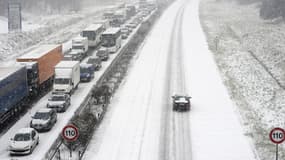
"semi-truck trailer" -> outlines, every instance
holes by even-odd
[[[38,95],[39,92],[49,89],[52,85],[55,73],[54,70],[55,65],[56,65],[62,60],[63,56],[62,49],[62,45],[42,45],[29,52],[21,56],[22,57],[17,58],[17,62],[26,66],[27,70],[27,76],[28,78],[30,91],[33,96]]]

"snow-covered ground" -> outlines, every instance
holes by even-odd
[[[36,24],[29,22],[24,21],[22,25],[22,30],[26,32],[35,30],[41,27],[40,24]],[[1,17],[0,15],[0,34],[7,33],[8,33],[8,19],[5,17]]]
[[[280,19],[276,19],[268,21],[260,19],[259,14],[259,3],[254,3],[250,5],[240,5],[232,1],[220,0],[222,1],[206,0],[201,0],[201,18],[204,29],[207,34],[209,45],[213,53],[224,80],[232,97],[235,101],[242,116],[241,117],[246,129],[246,134],[253,138],[255,146],[261,160],[275,159],[275,145],[269,139],[269,132],[274,127],[285,128],[285,123],[284,119],[285,115],[285,93],[284,88],[285,84],[284,77],[285,54],[284,53],[285,35],[284,22]],[[285,145],[284,142],[279,151],[280,159],[285,159]]]
[[[19,33],[2,33],[7,31],[7,19],[3,18],[0,18],[0,59],[1,65],[9,66],[17,57],[25,53],[29,50],[34,46],[41,44],[60,44],[65,42],[69,40],[73,37],[77,35],[85,28],[97,20],[101,18],[103,11],[110,9],[116,5],[108,5],[96,6],[90,7],[87,9],[77,13],[72,13],[60,15],[33,16],[29,15],[26,19],[30,19],[23,22],[23,32]]]
[[[245,136],[239,119],[239,114],[236,110],[236,106],[231,101],[221,79],[217,68],[211,53],[208,49],[205,37],[200,25],[198,13],[199,0],[179,0],[168,8],[155,26],[139,52],[126,79],[112,100],[111,104],[100,126],[96,131],[86,152],[84,159],[116,160],[137,159],[151,160],[155,159],[168,160],[191,160],[255,160],[259,158],[254,155],[254,149],[251,144],[250,138]],[[192,108],[190,112],[178,113],[172,111],[171,94],[180,92],[186,92],[192,96]]]

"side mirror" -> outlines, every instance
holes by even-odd
[[[9,139],[12,141],[14,141],[14,139],[12,138]]]

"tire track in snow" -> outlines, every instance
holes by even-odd
[[[183,59],[182,33],[182,29],[184,10],[188,2],[186,1],[182,3],[180,8],[177,13],[171,35],[172,43],[170,43],[168,55],[168,67],[167,71],[169,72],[166,81],[167,81],[167,85],[165,89],[164,101],[169,100],[165,106],[162,117],[161,136],[160,144],[161,148],[160,153],[160,158],[164,160],[172,159],[183,160],[187,160],[191,159],[190,129],[189,120],[189,113],[174,113],[172,110],[172,105],[169,99],[172,95],[173,92],[184,93],[186,89],[185,74]]]

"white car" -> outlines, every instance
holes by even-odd
[[[39,137],[38,133],[35,129],[31,128],[22,128],[16,133],[15,134],[13,138],[11,138],[9,149],[11,155],[21,155],[28,154],[32,153],[32,152],[39,142]]]

